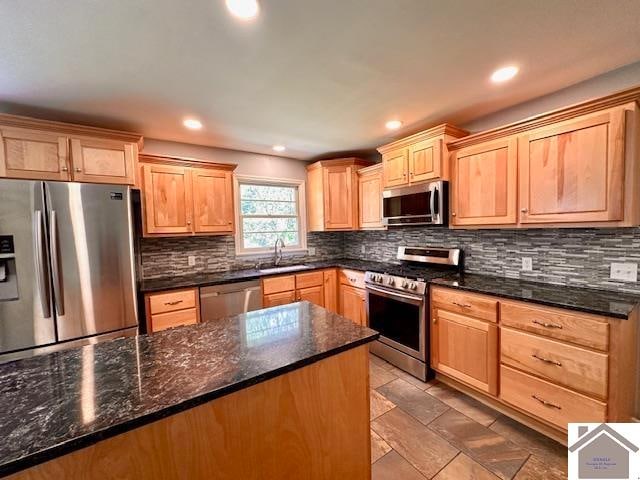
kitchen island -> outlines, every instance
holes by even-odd
[[[0,446],[0,475],[13,479],[176,479],[279,479],[370,478],[368,343],[377,338],[377,333],[309,303],[301,302],[175,329],[148,336],[126,338],[0,365],[0,432],[4,440]]]

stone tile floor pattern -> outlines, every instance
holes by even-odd
[[[400,370],[376,356],[370,354],[372,480],[536,480],[563,480],[567,478],[567,456],[566,447],[507,417],[464,394],[436,381],[424,383]]]

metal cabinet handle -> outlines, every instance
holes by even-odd
[[[63,166],[61,169],[61,171],[66,172],[68,171],[68,167],[67,166]]]
[[[455,214],[457,213],[453,212],[450,214],[454,217],[457,215]]]
[[[433,321],[433,324],[436,324],[437,322],[437,317],[434,317],[432,321]]]
[[[526,208],[522,208],[521,211],[523,213],[527,213],[528,211],[528,209]]]
[[[532,398],[543,404],[543,405],[561,410],[562,408],[561,406],[554,403],[546,400],[540,397],[535,394],[532,394]]]
[[[562,325],[553,323],[549,323],[541,321],[535,319],[531,321],[533,322],[532,323],[548,328],[553,328],[562,329],[563,327]]]
[[[534,354],[530,355],[534,358],[546,363],[552,364],[558,366],[562,366],[562,363],[548,358],[542,357],[536,354]]]
[[[471,308],[472,305],[468,304],[464,304],[453,301],[453,304],[463,308]]]
[[[172,306],[177,305],[183,302],[183,300],[175,300],[177,301],[165,302],[165,305]]]
[[[81,168],[77,167],[75,168],[75,172],[80,172],[82,171]]]

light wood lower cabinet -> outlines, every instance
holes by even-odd
[[[298,301],[308,301],[317,305],[324,307],[327,295],[325,285],[332,286],[332,276],[335,276],[335,270],[328,270],[326,271],[315,271],[302,273],[294,275],[284,275],[264,278],[262,281],[263,297],[263,306],[268,307],[292,303]],[[329,291],[328,297],[331,303],[331,291]]]
[[[525,302],[469,293],[456,289],[434,286],[431,290],[431,366],[445,378],[450,378],[471,391],[480,392],[479,397],[494,406],[503,405],[507,413],[528,423],[548,435],[552,430],[554,438],[566,437],[567,424],[571,422],[627,422],[637,414],[636,397],[638,345],[638,307],[625,319],[611,318]]]
[[[263,296],[263,305],[265,308],[288,304],[296,301],[296,295],[294,290],[276,293],[268,294]]]
[[[331,269],[323,271],[324,289],[324,308],[334,313],[338,313],[338,273],[336,269]]]
[[[170,157],[161,157],[142,155],[141,174],[142,179],[141,186],[143,197],[143,235],[148,236],[217,235],[231,235],[234,231],[233,187],[232,172],[236,165],[227,164],[208,164],[207,168],[202,167],[203,162],[197,163],[193,161],[177,159]]]
[[[146,317],[146,326],[148,334],[171,328],[198,323],[200,318],[199,311],[199,292],[197,288],[190,288],[177,290],[149,293],[145,295]]]
[[[345,317],[360,325],[367,325],[366,303],[366,295],[365,290],[348,285],[341,284],[339,288],[339,303],[340,307],[339,314]]]

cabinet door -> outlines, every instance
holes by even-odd
[[[265,295],[263,297],[263,305],[265,308],[270,307],[281,305],[289,304],[295,302],[296,298],[295,291],[287,291],[283,292]]]
[[[382,176],[380,170],[372,173],[368,173],[360,175],[358,180],[359,186],[359,227],[362,229],[379,229],[383,228],[382,217]]]
[[[144,218],[147,234],[179,234],[192,232],[192,186],[190,169],[184,167],[163,165],[147,164],[142,167],[144,178]]]
[[[194,212],[194,231],[198,233],[225,233],[232,234],[234,230],[233,190],[232,176],[230,172],[213,169],[192,169]]]
[[[451,219],[453,225],[461,226],[470,225],[502,225],[515,224],[517,220],[516,212],[517,168],[517,141],[515,137],[459,149],[453,156],[452,205]]]
[[[336,229],[356,229],[357,217],[355,209],[354,201],[357,197],[357,183],[354,183],[354,171],[352,166],[330,166],[323,169],[324,179],[323,183],[324,191],[324,201],[325,227],[327,230]]]
[[[555,126],[534,131],[519,138],[520,222],[527,223],[594,222],[623,220],[624,198],[624,176],[625,162],[624,155],[625,131],[624,110],[620,109],[584,118],[567,121]]]
[[[440,178],[442,174],[441,172],[442,160],[442,139],[432,139],[419,142],[413,145],[409,149],[409,179],[411,183],[427,180]]]
[[[297,290],[297,301],[308,301],[316,305],[324,307],[324,289],[322,285],[320,285],[301,289]]]
[[[68,138],[57,134],[8,127],[0,129],[0,177],[42,180],[70,180],[68,157]]]
[[[408,176],[409,156],[409,152],[407,148],[402,148],[385,153],[382,157],[383,169],[383,182],[384,188],[386,188],[408,184],[409,180]]]
[[[137,158],[137,145],[133,143],[126,143],[121,141],[100,139],[82,138],[72,138],[71,143],[73,174],[73,180],[80,182],[108,183],[113,184],[128,184],[133,185],[135,181],[135,169]]]
[[[432,366],[437,370],[491,395],[497,395],[498,389],[498,325],[440,309],[434,309],[431,325]]]
[[[347,285],[340,285],[340,309],[339,314],[351,320],[355,323],[362,325],[366,324],[365,299],[365,294],[363,290]]]
[[[331,312],[338,313],[338,291],[337,274],[337,270],[334,269],[330,270],[326,270],[323,272],[324,286],[324,307]]]

